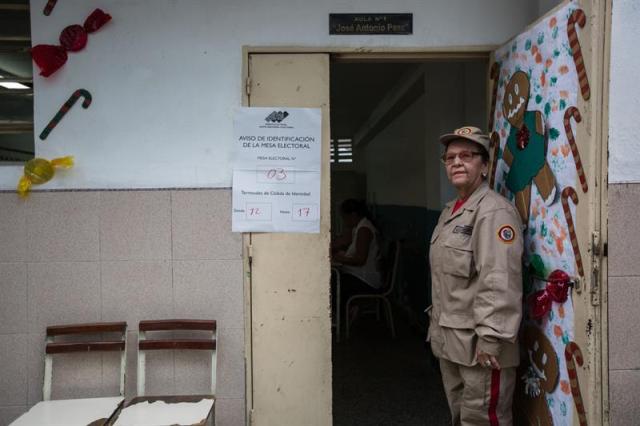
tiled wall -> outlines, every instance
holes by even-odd
[[[244,425],[244,327],[241,235],[230,233],[230,190],[185,190],[179,191],[54,192],[31,194],[27,200],[19,200],[15,193],[0,193],[0,425],[5,425],[42,398],[44,330],[50,324],[98,321],[127,321],[129,326],[128,343],[127,396],[133,396],[136,388],[135,348],[137,324],[140,319],[183,318],[212,318],[218,321],[218,376],[216,415],[218,425]],[[54,360],[54,398],[117,394],[118,358],[111,353],[80,358],[65,355]],[[208,355],[165,352],[148,356],[147,394],[207,392]],[[71,383],[84,385],[73,392]]]
[[[640,205],[640,184],[616,184],[609,186],[609,254],[608,261],[609,275],[608,286],[609,322],[610,416],[612,426],[637,425],[640,418],[640,227],[638,221],[638,205]]]

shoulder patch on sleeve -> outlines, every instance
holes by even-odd
[[[515,239],[516,238],[516,234],[514,228],[510,225],[501,225],[497,231],[497,235],[500,241],[504,243],[508,244],[512,243]]]

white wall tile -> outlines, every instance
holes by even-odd
[[[609,186],[608,201],[610,207],[608,220],[609,230],[609,242],[608,271],[610,276],[640,276],[640,264],[637,260],[637,254],[640,249],[640,229],[635,222],[637,206],[640,201],[640,184],[618,184]]]
[[[27,405],[27,334],[11,334],[9,335],[0,335],[0,406],[15,405]]]
[[[170,261],[119,261],[115,262],[101,262],[102,321],[127,321],[129,330],[137,330],[139,320],[172,318],[173,314],[172,266]]]
[[[174,261],[174,285],[175,313],[177,317],[211,319],[215,319],[219,328],[236,328],[243,327],[244,322],[243,311],[243,287],[242,274],[243,266],[241,260],[230,261],[224,260],[220,261]]]
[[[52,395],[52,399],[90,398],[93,397],[110,396],[104,392],[102,384],[102,354],[97,352],[87,353],[57,354],[53,356]]]
[[[156,350],[152,351],[147,351],[146,358],[146,368],[145,395],[161,395],[174,394],[176,390],[174,368],[174,351],[168,350]]]
[[[221,398],[244,398],[245,394],[245,370],[244,347],[244,329],[220,329],[218,335],[218,364],[217,387],[216,394]]]
[[[0,426],[7,426],[21,415],[27,411],[27,405],[23,406],[16,406],[0,407]]]
[[[171,258],[171,216],[170,193],[166,191],[120,191],[116,192],[106,192],[101,195],[100,206],[100,226],[101,260],[165,260]]]
[[[61,261],[84,261],[99,260],[99,208],[100,192],[70,192],[68,193],[34,193],[29,196],[27,211],[27,246],[28,260],[44,262]]]
[[[630,426],[637,425],[640,418],[640,404],[638,404],[638,395],[640,395],[640,370],[614,370],[610,372],[610,387],[609,391],[610,407],[610,424],[613,426]]]
[[[610,277],[608,284],[609,293],[608,297],[609,305],[609,369],[640,369],[640,329],[636,326],[640,321],[640,312],[638,308],[640,304],[640,277]]]
[[[173,256],[174,260],[218,259],[242,259],[241,238],[241,233],[231,233],[231,190],[202,190],[200,191],[175,191],[171,192],[172,202]]]
[[[240,426],[245,424],[245,404],[244,399],[217,399],[215,409],[215,426]]]
[[[32,406],[42,400],[44,366],[45,331],[43,329],[41,333],[33,333],[28,335],[27,344],[27,353],[28,391],[28,406]]]
[[[0,263],[0,334],[17,333],[27,333],[29,328],[27,318],[27,268],[26,263]]]
[[[64,262],[59,263],[28,263],[29,297],[28,303],[30,331],[34,333],[44,332],[47,326],[58,324],[94,322],[100,320],[100,267],[99,262]]]
[[[26,210],[26,206],[29,200],[20,199],[15,193],[0,193],[0,262],[5,262],[24,261],[27,257],[26,243],[27,239]]]

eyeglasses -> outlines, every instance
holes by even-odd
[[[441,160],[444,164],[448,166],[454,163],[456,157],[459,157],[463,163],[467,163],[471,162],[475,155],[482,155],[482,152],[465,151],[461,151],[457,153],[446,153],[441,156]]]

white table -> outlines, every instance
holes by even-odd
[[[93,398],[81,399],[57,400],[43,401],[38,403],[11,424],[11,426],[96,426],[105,425],[110,418],[125,400],[122,396],[116,397]]]
[[[164,425],[168,426],[187,425],[191,426],[207,424],[208,419],[213,418],[213,412],[215,400],[214,395],[188,395],[186,396],[153,396],[137,397],[126,403],[115,419],[114,426],[159,426]]]

